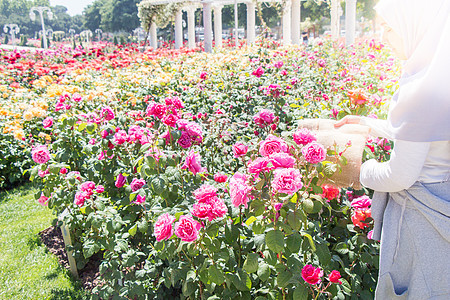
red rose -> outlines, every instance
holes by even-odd
[[[339,279],[341,278],[340,272],[336,270],[333,270],[330,274],[328,278],[330,282],[339,284],[343,284],[342,283]]]

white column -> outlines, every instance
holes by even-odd
[[[192,49],[196,47],[195,38],[195,14],[196,8],[194,7],[187,7],[185,10],[187,11],[188,27],[188,45],[190,49]]]
[[[179,49],[182,47],[183,43],[183,35],[182,16],[182,11],[181,9],[177,11],[175,17],[175,49]]]
[[[339,6],[340,4],[338,0],[332,0],[331,3],[331,34],[333,39],[338,39],[339,37],[339,18],[340,20],[339,13]]]
[[[297,45],[301,44],[301,0],[292,0],[292,43]]]
[[[214,6],[214,33],[215,47],[220,48],[222,47],[222,28],[223,30],[222,23],[222,10],[223,6],[221,5],[216,5],[218,6]]]
[[[254,42],[255,40],[255,15],[256,7],[255,3],[252,1],[246,3],[247,11],[247,43],[250,44]]]
[[[159,48],[158,47],[157,28],[156,23],[153,21],[150,28],[150,41],[151,47],[153,47],[155,49]]]
[[[209,2],[204,2],[203,5],[203,14],[204,34],[204,47],[206,52],[212,52],[212,26],[211,7],[211,3]]]
[[[292,27],[291,20],[291,0],[287,0],[285,3],[285,6],[283,10],[282,21],[283,25],[282,23],[283,44],[287,45],[291,43],[291,25]]]
[[[356,1],[358,0],[346,0],[346,45],[348,46],[354,43],[355,37],[356,17]]]

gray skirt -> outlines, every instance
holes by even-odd
[[[372,215],[375,221],[374,234],[374,239],[381,239],[379,276],[375,296],[375,300],[403,299],[420,300],[429,299],[450,300],[450,181],[446,182],[429,184],[415,183],[410,189],[395,193],[375,193],[372,202]]]

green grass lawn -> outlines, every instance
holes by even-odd
[[[6,192],[0,192],[0,299],[82,299],[84,294],[80,283],[72,279],[70,273],[58,264],[56,257],[48,251],[45,245],[41,243],[38,233],[50,226],[55,217],[49,209],[38,204],[33,195],[36,190],[26,187]]]

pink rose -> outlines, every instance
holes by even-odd
[[[261,171],[262,172],[263,172],[269,169],[268,168],[269,160],[268,159],[264,157],[263,158],[259,157],[261,158],[257,158],[254,160],[249,162],[247,168],[248,168],[248,172],[252,174],[257,174],[257,177]]]
[[[298,129],[293,135],[293,138],[295,142],[299,145],[305,145],[317,140],[316,136],[310,131],[306,128],[300,128],[302,129]]]
[[[330,282],[338,284],[342,284],[343,283],[339,280],[341,277],[340,272],[336,270],[333,270],[330,274],[328,278]]]
[[[99,194],[104,192],[104,186],[102,185],[98,185],[95,190],[98,194],[99,192]]]
[[[198,237],[199,229],[201,228],[201,224],[194,220],[192,217],[188,216],[182,215],[179,219],[175,226],[175,234],[183,241],[187,242],[191,242],[197,239]]]
[[[369,239],[373,239],[373,230],[372,230],[368,232],[367,237]]]
[[[72,96],[72,100],[76,102],[80,102],[82,100],[82,96],[80,94],[76,93],[75,92]]]
[[[252,188],[246,183],[247,179],[245,175],[238,172],[231,177],[229,186],[230,190],[230,195],[232,202],[235,207],[238,207],[243,204],[246,209],[248,206],[248,201],[250,196],[250,192]]]
[[[60,174],[62,174],[63,175],[68,173],[68,172],[67,168],[64,167],[60,169]]]
[[[43,120],[43,127],[46,128],[51,127],[53,124],[53,118],[51,117],[47,117],[47,118]]]
[[[267,126],[273,123],[275,119],[275,116],[273,112],[269,110],[265,109],[264,109],[259,112],[253,117],[254,122],[260,127],[262,128]]]
[[[154,237],[155,235],[157,241],[168,240],[173,234],[173,228],[172,224],[176,219],[175,217],[170,215],[167,213],[164,214],[159,216],[154,226]]]
[[[106,119],[104,120],[109,121],[115,118],[115,116],[113,110],[109,107],[103,107],[100,114],[101,118]]]
[[[222,183],[227,181],[228,177],[229,176],[220,173],[216,173],[214,176],[214,180],[219,183]]]
[[[132,202],[136,204],[141,204],[145,203],[146,197],[147,196],[141,196],[139,193],[136,197],[135,201]]]
[[[114,136],[114,142],[118,145],[120,145],[124,143],[128,140],[127,132],[124,130],[119,130]]]
[[[215,198],[210,201],[210,211],[208,217],[209,221],[211,221],[217,218],[222,218],[228,211],[228,209],[224,202],[221,199]]]
[[[171,127],[175,127],[176,123],[176,122],[179,118],[179,117],[173,114],[169,114],[163,118],[163,123]]]
[[[95,187],[95,183],[92,181],[87,181],[82,184],[81,185],[81,191],[88,192],[88,191],[92,191]]]
[[[164,116],[166,112],[167,108],[164,104],[157,103],[153,101],[151,101],[148,106],[146,110],[146,115],[149,116],[154,116],[158,118],[158,119],[162,119]]]
[[[292,168],[295,164],[295,158],[286,153],[275,153],[271,155],[270,154],[269,159],[275,169],[282,168]]]
[[[140,179],[134,178],[131,183],[130,186],[133,192],[134,192],[142,188],[146,183],[147,182],[143,179]]]
[[[235,158],[243,156],[248,152],[248,146],[247,146],[243,144],[238,142],[239,143],[234,144],[233,147],[233,153]]]
[[[41,194],[40,198],[38,199],[38,203],[42,205],[43,206],[47,206],[48,204],[48,202],[49,198],[45,196],[43,195],[45,194]]]
[[[260,142],[260,144],[259,153],[263,156],[269,157],[271,155],[275,153],[286,152],[288,152],[288,146],[284,140],[273,135],[269,135],[264,141]]]
[[[185,125],[185,129],[186,131],[193,139],[199,141],[197,142],[201,142],[203,138],[202,137],[203,132],[202,131],[202,127],[198,124],[194,122],[190,122]]]
[[[121,174],[123,173],[121,173],[117,176],[116,180],[115,185],[117,188],[120,188],[124,186],[126,182],[126,177]]]
[[[47,169],[43,171],[39,169],[38,172],[38,176],[42,178],[43,178],[47,175],[50,174],[49,170]]]
[[[201,187],[194,191],[194,195],[197,201],[201,203],[208,203],[211,199],[216,198],[217,198],[217,190],[215,187],[208,184],[203,184]]]
[[[206,203],[201,202],[194,204],[191,212],[192,214],[193,215],[201,219],[207,219],[210,213],[211,209],[211,207],[209,203]]]
[[[182,133],[180,137],[177,142],[182,148],[186,149],[192,146],[192,140],[190,136],[186,131],[182,131]]]
[[[84,192],[77,192],[75,195],[74,203],[80,207],[84,205],[84,203],[89,197],[88,193]]]
[[[301,179],[302,177],[298,169],[290,168],[285,169],[278,169],[274,171],[274,178],[272,182],[272,187],[276,193],[283,193],[291,195],[301,189],[303,185]]]
[[[208,73],[206,72],[201,72],[200,75],[200,79],[205,80],[207,77]]]
[[[32,150],[32,157],[33,161],[39,164],[43,164],[50,160],[50,154],[47,148],[47,146],[43,145],[39,145]]]
[[[311,142],[302,148],[302,153],[306,160],[308,162],[312,164],[316,164],[326,159],[326,151],[324,147],[320,144],[316,142]]]
[[[356,209],[360,209],[367,208],[371,205],[371,201],[372,201],[368,196],[364,195],[363,196],[356,198],[351,202],[351,206]]]
[[[195,176],[197,173],[201,173],[207,171],[207,169],[202,167],[201,166],[201,158],[200,154],[194,152],[194,150],[191,150],[186,157],[185,161],[181,169],[187,169],[193,173]]]
[[[302,278],[308,283],[311,284],[319,284],[321,281],[320,277],[324,276],[323,275],[323,271],[319,268],[316,268],[311,265],[305,265],[302,270],[301,273]]]
[[[259,78],[264,74],[264,70],[260,65],[257,69],[252,72],[252,76],[253,75]]]

